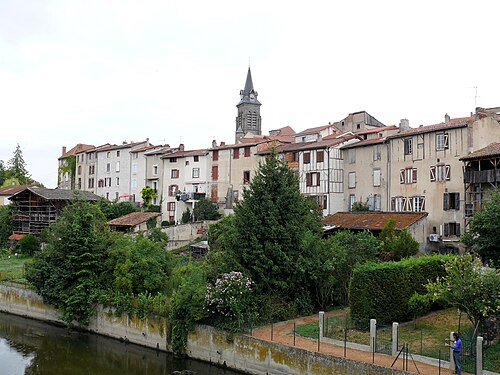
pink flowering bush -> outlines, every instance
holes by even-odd
[[[214,284],[208,283],[205,298],[205,308],[213,316],[216,326],[233,331],[242,331],[245,322],[249,322],[253,316],[253,301],[252,288],[253,282],[239,271],[232,271],[217,278]]]

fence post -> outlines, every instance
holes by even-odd
[[[453,350],[451,347],[451,341],[454,339],[453,334],[455,332],[450,332],[450,347],[449,351],[450,365],[450,371],[451,369],[454,374],[455,370],[455,365],[453,355]]]
[[[319,329],[318,340],[322,340],[321,339],[324,335],[324,321],[325,313],[324,311],[320,311],[319,314]]]
[[[476,341],[476,375],[483,375],[483,337],[479,336],[477,336]]]
[[[376,343],[375,341],[376,337],[376,319],[370,319],[370,351],[372,351],[374,353],[376,349],[375,347]]]
[[[393,322],[392,327],[392,342],[391,344],[392,348],[391,353],[393,357],[397,356],[398,352],[398,328],[399,324],[397,322]]]

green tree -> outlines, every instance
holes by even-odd
[[[8,238],[12,233],[12,227],[11,223],[12,219],[12,211],[14,207],[13,203],[5,206],[0,206],[0,248],[2,247],[6,248],[8,245]]]
[[[0,187],[3,186],[6,176],[6,171],[5,166],[3,160],[0,160]]]
[[[7,178],[14,178],[18,180],[20,185],[25,185],[31,182],[30,175],[26,168],[26,164],[23,157],[22,151],[18,143],[13,156],[8,162]]]
[[[493,266],[498,267],[500,264],[500,232],[498,228],[498,223],[500,223],[500,191],[497,190],[491,194],[490,199],[483,202],[482,210],[476,212],[470,222],[470,229],[462,237],[462,241],[465,245],[478,253],[484,263],[491,262]]]
[[[148,207],[151,205],[151,201],[155,198],[157,197],[157,195],[156,191],[152,188],[148,186],[145,186],[141,191],[141,195],[145,206]]]
[[[354,213],[355,212],[369,211],[369,207],[368,203],[358,202],[354,202],[351,209]]]
[[[192,215],[190,210],[188,206],[184,212],[183,212],[181,220],[184,225],[192,220]]]
[[[195,205],[193,209],[193,216],[194,220],[215,220],[220,217],[217,206],[207,199],[200,199]]]
[[[281,295],[287,302],[292,303],[296,310],[305,311],[311,307],[312,299],[310,294],[311,276],[307,266],[310,255],[302,244],[307,232],[311,232],[318,235],[320,231],[319,214],[312,202],[303,196],[299,189],[298,178],[285,162],[275,154],[269,157],[265,163],[259,166],[249,188],[244,191],[244,200],[236,205],[234,216],[234,246],[227,249],[228,255],[238,266],[235,270],[239,270],[252,279],[255,284],[256,292],[266,295]]]
[[[454,306],[465,312],[472,324],[476,327],[479,323],[483,323],[489,315],[498,314],[498,306],[500,306],[500,277],[498,277],[498,270],[494,268],[483,267],[480,259],[476,258],[471,253],[467,253],[462,256],[456,257],[448,261],[445,267],[447,275],[425,285],[431,298],[435,301],[439,299],[443,300],[452,306]]]
[[[108,221],[128,214],[139,210],[133,203],[129,202],[112,202],[102,197],[98,202],[100,209]]]
[[[61,309],[63,313],[63,319],[70,324],[74,320],[86,325],[95,310],[95,304],[98,300],[100,290],[102,290],[102,276],[105,269],[106,251],[109,245],[110,234],[104,216],[97,206],[86,201],[77,201],[65,208],[58,220],[50,226],[47,232],[47,247],[36,254],[31,264],[27,266],[26,278],[44,298],[48,302]]]
[[[395,229],[396,221],[393,219],[389,219],[381,232],[379,238],[381,242],[381,250],[383,258],[398,260],[418,254],[419,244],[411,235],[407,229],[397,230]]]

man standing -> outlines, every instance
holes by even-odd
[[[461,375],[462,371],[461,360],[460,355],[462,347],[462,342],[457,332],[453,332],[453,339],[451,345],[450,345],[453,351],[453,358],[455,365],[455,373],[459,375]]]

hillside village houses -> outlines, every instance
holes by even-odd
[[[151,203],[161,206],[162,221],[179,222],[186,208],[192,209],[201,198],[207,198],[218,205],[222,214],[233,212],[234,203],[243,197],[243,191],[250,183],[260,162],[275,149],[299,176],[301,193],[315,200],[325,216],[344,211],[350,211],[355,202],[364,202],[372,212],[428,212],[422,248],[428,250],[455,251],[459,244],[459,236],[463,232],[472,213],[479,208],[489,189],[500,184],[500,108],[478,108],[467,117],[455,118],[445,115],[444,122],[412,128],[406,118],[397,126],[387,126],[364,111],[352,113],[340,121],[304,130],[298,133],[288,126],[271,131],[268,135],[261,135],[260,106],[249,69],[237,108],[234,144],[212,142],[211,147],[200,150],[189,150],[183,145],[173,148],[168,145],[152,145],[149,140],[97,146],[78,144],[67,152],[65,146],[59,161],[59,188],[89,191],[111,200],[124,200],[142,204],[141,189],[147,185],[157,191],[157,198]]]

